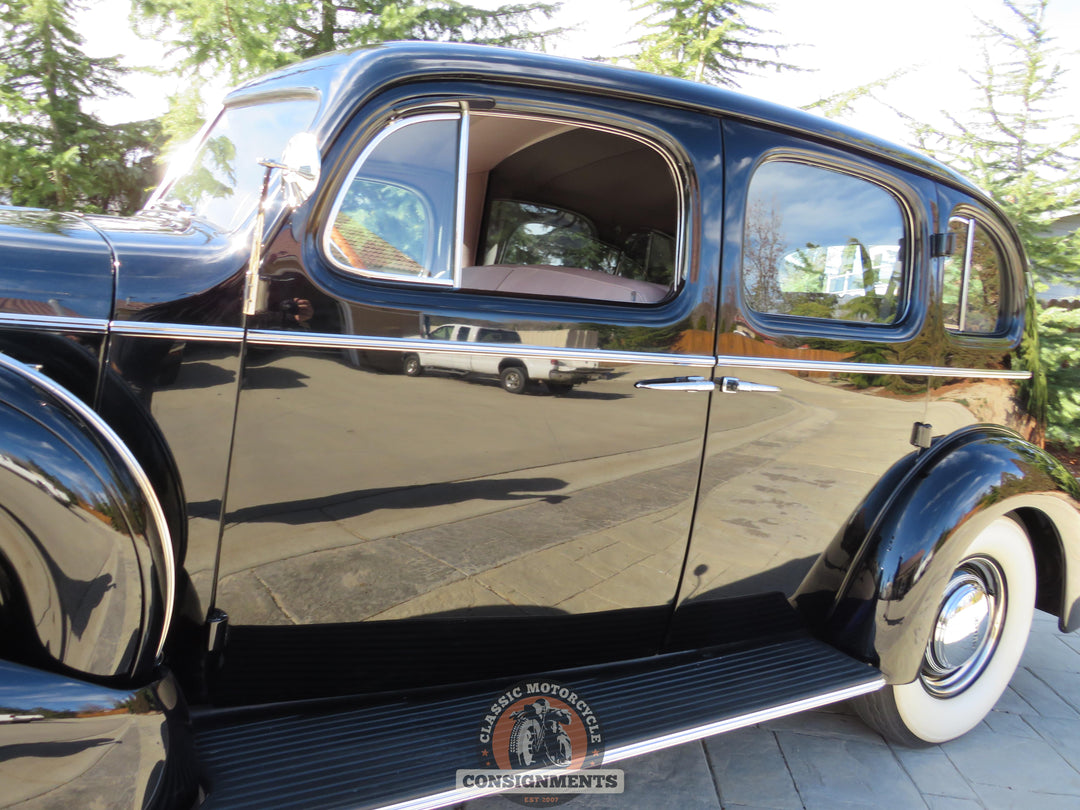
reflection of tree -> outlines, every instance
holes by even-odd
[[[338,218],[346,217],[362,229],[409,257],[417,265],[423,265],[428,241],[429,223],[423,203],[416,193],[399,186],[381,182],[357,179],[350,187]],[[408,271],[415,273],[415,268]]]
[[[782,220],[776,209],[761,201],[754,201],[749,207],[746,220],[743,265],[743,282],[749,305],[756,311],[767,313],[779,313],[784,311],[783,298],[780,283],[779,268],[788,250],[782,230],[783,226]]]
[[[218,199],[232,196],[237,183],[235,166],[236,154],[236,144],[224,134],[208,139],[200,150],[192,169],[176,182],[170,191],[169,196],[194,209],[199,207],[200,203],[207,199]]]
[[[587,329],[598,332],[598,348],[604,350],[651,352],[669,351],[680,339],[685,331],[690,328],[690,319],[685,319],[675,324],[663,327],[622,327],[599,324],[589,325]]]

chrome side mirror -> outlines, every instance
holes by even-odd
[[[295,209],[310,197],[316,187],[321,171],[321,158],[315,136],[310,132],[302,132],[293,136],[284,148],[282,156],[282,180],[288,206]]]
[[[283,151],[281,161],[264,160],[259,163],[267,168],[267,178],[271,169],[278,169],[282,171],[282,182],[287,204],[292,209],[297,208],[312,195],[317,184],[321,170],[321,159],[314,133],[304,131],[291,137]]]

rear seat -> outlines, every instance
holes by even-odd
[[[465,267],[462,271],[462,289],[491,291],[619,302],[656,303],[667,297],[669,290],[664,285],[610,275],[600,271],[571,267],[544,265],[487,265]]]

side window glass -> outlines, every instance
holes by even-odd
[[[389,122],[365,147],[338,196],[322,236],[322,250],[339,269],[382,279],[440,284],[482,293],[644,304],[659,303],[673,294],[681,284],[683,189],[676,159],[639,133],[514,110],[466,110],[420,113]]]
[[[743,254],[743,290],[750,307],[758,313],[883,324],[897,320],[904,287],[905,216],[896,196],[875,183],[835,170],[789,161],[771,161],[760,167],[752,178],[748,196]]]
[[[453,241],[457,172],[457,143],[460,115],[441,114],[402,120],[389,126],[365,149],[335,205],[327,235],[327,252],[341,268],[378,276],[451,281],[453,277]]]
[[[961,332],[988,334],[998,331],[1001,317],[1001,295],[1004,261],[995,241],[976,219],[964,217],[953,217],[950,221],[950,229],[955,239],[953,253],[945,259],[942,296],[946,329]]]

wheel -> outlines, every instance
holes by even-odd
[[[520,394],[524,392],[527,386],[528,380],[528,375],[524,368],[519,366],[509,366],[500,371],[500,379],[503,389],[514,394]]]
[[[403,362],[403,370],[406,375],[412,377],[416,377],[423,374],[424,368],[420,361],[418,356],[414,354],[409,354],[404,357]]]
[[[550,393],[557,396],[569,394],[573,388],[573,383],[552,382],[548,381],[546,384]]]
[[[941,743],[958,737],[975,727],[994,706],[1007,686],[1023,653],[1033,616],[1036,584],[1034,559],[1026,532],[1018,523],[1005,516],[992,522],[972,540],[949,580],[937,610],[937,616],[918,677],[912,683],[890,686],[855,700],[855,707],[862,719],[892,741],[915,746]]]
[[[532,767],[536,762],[536,751],[542,734],[542,730],[537,720],[529,717],[522,717],[516,720],[510,735],[509,751],[512,768],[516,769]]]
[[[549,747],[547,754],[547,758],[551,766],[562,768],[568,767],[572,761],[572,744],[565,730],[560,729],[554,741]]]

